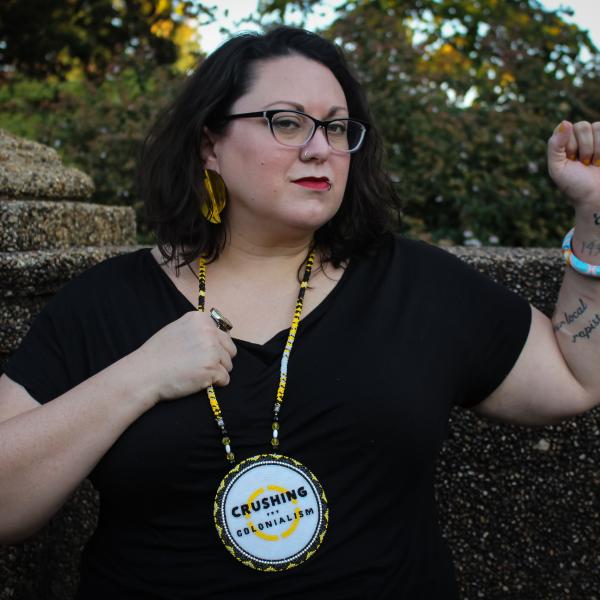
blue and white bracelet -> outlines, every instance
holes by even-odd
[[[583,275],[593,277],[600,278],[600,265],[592,265],[585,262],[580,259],[574,254],[572,246],[572,241],[575,229],[573,227],[566,235],[562,243],[562,254],[566,264],[570,265],[576,271]]]

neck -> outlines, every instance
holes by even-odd
[[[312,241],[312,236],[303,235],[296,238],[283,240],[274,238],[265,238],[264,236],[259,239],[238,233],[230,230],[225,247],[219,257],[218,262],[230,269],[241,269],[245,270],[255,268],[274,270],[286,270],[291,267],[296,271],[307,256],[310,245]]]

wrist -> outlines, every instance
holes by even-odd
[[[581,206],[576,210],[574,232],[570,244],[571,250],[576,258],[590,265],[600,265],[600,206],[597,205]],[[563,253],[567,249],[563,247]]]
[[[576,228],[572,228],[566,235],[562,243],[562,253],[565,263],[581,274],[587,276],[595,278],[600,278],[600,240],[596,239],[584,239],[584,235],[575,237]],[[579,253],[576,249],[579,248]]]
[[[111,381],[116,385],[121,393],[132,406],[136,410],[141,414],[153,407],[159,400],[158,387],[153,379],[154,369],[148,367],[143,346],[125,356],[112,365]]]
[[[575,222],[574,226],[578,236],[582,236],[596,239],[600,239],[600,206],[599,202],[594,204],[585,204],[578,207],[575,211]]]

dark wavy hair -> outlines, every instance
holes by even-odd
[[[340,83],[347,101],[350,116],[370,123],[371,127],[360,150],[352,154],[347,184],[341,207],[333,218],[314,233],[314,246],[320,251],[323,263],[329,261],[336,267],[350,258],[366,254],[375,247],[399,216],[399,203],[391,181],[382,168],[382,146],[381,137],[374,126],[364,91],[350,70],[340,49],[320,36],[302,29],[281,27],[264,34],[246,33],[231,38],[207,58],[188,79],[175,101],[161,113],[143,144],[138,172],[138,189],[144,204],[148,221],[155,231],[158,246],[165,260],[178,262],[178,266],[189,264],[202,254],[212,261],[218,256],[226,241],[227,208],[221,215],[222,224],[211,224],[203,217],[200,208],[207,200],[203,182],[203,166],[201,151],[205,127],[217,134],[223,133],[229,124],[225,119],[235,101],[249,91],[255,75],[254,67],[257,62],[292,55],[300,55],[320,63],[328,68]]]

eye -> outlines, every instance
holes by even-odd
[[[272,120],[273,127],[274,127],[281,131],[293,131],[298,129],[302,127],[302,120],[299,116],[291,114],[279,114],[274,116]]]
[[[327,130],[329,134],[338,136],[347,135],[348,126],[346,121],[341,120],[339,121],[333,121],[328,123]]]

